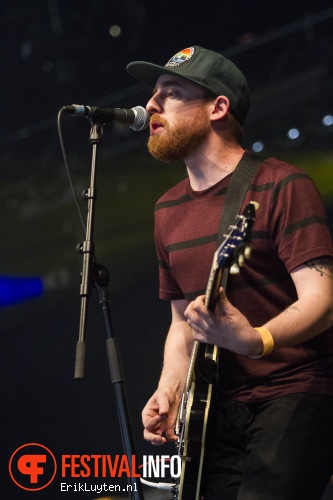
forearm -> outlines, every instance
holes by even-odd
[[[319,259],[316,261],[311,261],[297,269],[292,275],[298,294],[299,299],[279,315],[269,321],[264,325],[270,332],[274,338],[275,349],[299,344],[308,340],[328,329],[333,326],[333,278],[332,265],[331,260]]]
[[[175,442],[178,438],[175,434],[174,428],[180,400],[180,396],[185,382],[193,341],[192,333],[184,317],[184,311],[188,303],[184,300],[182,301],[173,301],[172,306],[172,320],[165,345],[163,369],[157,389],[147,403],[142,413],[143,424],[145,429],[144,434],[145,439],[156,445],[164,444],[167,440]]]
[[[171,324],[165,344],[163,367],[160,379],[158,384],[159,388],[172,388],[173,391],[178,394],[183,389],[189,364],[190,357],[193,344],[193,337],[191,329],[185,321],[178,321]]]
[[[332,326],[332,308],[331,304],[321,299],[321,297],[311,295],[298,300],[279,315],[269,321],[264,325],[270,332],[274,340],[275,349],[299,344],[308,340],[318,335]]]

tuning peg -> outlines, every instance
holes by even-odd
[[[245,258],[243,253],[241,253],[238,257],[238,263],[239,267],[243,267],[245,264]]]
[[[234,275],[239,274],[240,270],[239,265],[237,263],[233,263],[231,267],[230,268],[230,274]]]
[[[248,247],[247,245],[244,251],[244,254],[246,259],[250,259],[251,255],[251,248],[248,244]]]

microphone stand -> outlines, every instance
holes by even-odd
[[[132,458],[135,454],[124,383],[124,379],[118,347],[113,332],[109,302],[109,296],[108,285],[110,280],[109,271],[94,260],[94,244],[93,240],[94,210],[96,198],[96,191],[95,186],[97,159],[97,146],[102,142],[103,130],[101,123],[95,123],[91,120],[90,142],[92,146],[92,163],[90,187],[83,194],[88,203],[86,238],[84,242],[78,245],[77,249],[83,256],[82,280],[80,289],[81,303],[79,337],[76,347],[75,372],[74,379],[84,379],[84,373],[86,346],[85,337],[87,318],[88,301],[91,296],[92,285],[97,289],[104,316],[107,336],[106,345],[108,361],[112,384],[114,385],[119,419],[123,444],[130,468],[133,463]],[[143,494],[140,479],[136,482],[133,476],[135,471],[131,470],[131,491],[135,500],[143,500]]]

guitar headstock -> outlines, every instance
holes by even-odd
[[[258,203],[252,200],[245,208],[242,214],[236,216],[235,224],[229,227],[229,233],[226,235],[224,240],[217,250],[216,255],[217,264],[219,268],[224,268],[228,267],[230,274],[238,274],[239,268],[243,266],[246,259],[250,258],[251,252],[251,239],[252,227],[256,217],[256,212],[259,207]]]

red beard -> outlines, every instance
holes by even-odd
[[[151,117],[151,129],[153,129],[155,124],[159,124],[164,127],[164,131],[155,135],[151,135],[148,142],[148,150],[153,157],[168,163],[174,160],[178,160],[183,159],[196,150],[202,143],[207,136],[210,126],[210,122],[205,117],[204,111],[202,106],[198,111],[190,120],[185,118],[182,123],[175,125],[169,125],[165,119],[156,114]]]

